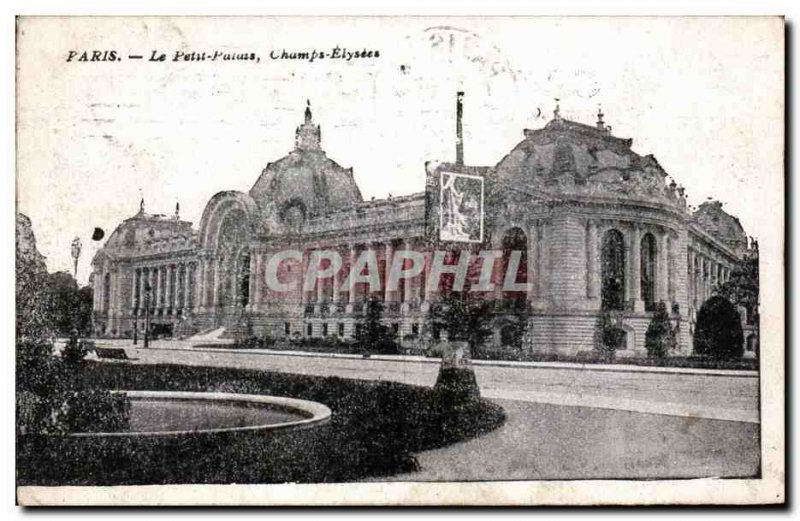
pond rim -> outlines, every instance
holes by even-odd
[[[110,390],[114,394],[123,394],[132,400],[143,399],[183,401],[205,401],[221,403],[230,402],[268,406],[301,414],[308,417],[299,420],[270,424],[261,424],[239,427],[233,427],[192,430],[152,431],[86,432],[69,433],[67,437],[78,438],[103,438],[118,437],[131,438],[148,437],[191,436],[211,434],[264,431],[265,432],[296,430],[319,426],[329,421],[332,413],[330,409],[322,403],[294,398],[277,396],[215,392],[173,391],[127,390]]]

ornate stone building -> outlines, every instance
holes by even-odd
[[[350,169],[340,166],[323,152],[320,127],[313,122],[310,106],[296,132],[295,147],[287,156],[267,164],[249,192],[221,191],[209,200],[198,229],[174,216],[139,213],[121,223],[93,261],[96,333],[129,337],[149,306],[151,323],[164,334],[185,335],[220,328],[235,331],[241,328],[272,336],[350,337],[370,295],[367,284],[347,283],[350,268],[364,250],[374,250],[382,284],[373,294],[385,302],[385,318],[399,336],[409,341],[429,335],[426,318],[428,306],[439,298],[438,286],[428,282],[434,250],[497,251],[507,267],[509,251],[523,252],[516,280],[528,283],[523,291],[492,290],[498,315],[522,312],[528,321],[525,348],[545,352],[575,353],[594,349],[600,309],[608,309],[626,333],[621,355],[643,352],[646,329],[656,303],[664,301],[679,332],[679,354],[691,354],[694,313],[748,252],[748,241],[737,219],[725,213],[718,202],[706,202],[693,212],[687,208],[684,190],[671,180],[652,155],[641,156],[631,150],[632,140],[615,137],[599,112],[595,126],[562,119],[558,107],[544,128],[524,131],[524,139],[493,167],[463,166],[459,99],[457,160],[453,163],[426,163],[426,190],[411,195],[364,201]],[[474,226],[465,243],[439,240],[448,175],[479,183],[480,234]],[[338,250],[345,265],[332,277],[318,281],[309,292],[301,284],[289,295],[271,290],[264,273],[275,268],[281,281],[299,281],[315,250]],[[409,249],[424,252],[424,271],[387,290],[388,267],[397,253]],[[302,261],[271,263],[277,251],[303,251]],[[498,330],[495,342],[504,343],[502,331]]]

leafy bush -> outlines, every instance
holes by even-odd
[[[94,343],[87,341],[79,341],[76,337],[72,337],[67,341],[62,353],[62,357],[66,363],[73,365],[82,362],[90,351],[94,349]]]
[[[62,398],[61,404],[56,411],[53,419],[60,432],[111,432],[123,430],[128,426],[130,413],[130,402],[124,394],[111,393],[105,389],[90,389],[71,392]]]
[[[384,307],[382,302],[373,296],[367,303],[366,309],[366,313],[359,322],[359,327],[356,328],[357,333],[356,342],[362,353],[366,354],[370,353],[385,354],[399,354],[401,351],[400,346],[396,340],[395,336],[388,326],[383,323],[383,317]]]
[[[648,326],[645,336],[645,346],[649,357],[656,358],[664,358],[676,348],[676,337],[667,312],[666,306],[663,302],[659,302]]]
[[[452,291],[444,295],[440,301],[433,304],[429,311],[429,319],[432,329],[446,332],[449,341],[468,341],[470,353],[476,353],[484,347],[488,338],[493,334],[492,320],[492,303],[478,296],[478,294],[465,291]]]
[[[622,345],[625,339],[626,334],[624,330],[617,326],[611,311],[607,309],[603,310],[599,318],[596,333],[596,349],[603,357],[606,361],[610,361],[614,359],[616,352]]]
[[[480,395],[480,392],[474,372],[471,368],[460,368],[452,367],[448,368],[440,368],[434,388],[440,398],[447,403],[454,405],[478,399]]]
[[[734,360],[742,357],[743,351],[743,334],[740,316],[738,312],[726,298],[719,296],[714,296],[705,302],[698,313],[694,336],[694,347],[695,353],[716,360]]]
[[[233,343],[228,347],[236,349],[268,349],[273,347],[277,340],[268,335],[259,336],[251,335],[243,339],[235,339]]]
[[[114,395],[105,389],[82,389],[83,385],[79,383],[84,377],[82,373],[85,365],[82,358],[93,347],[93,343],[74,339],[65,348],[63,357],[52,356],[52,345],[43,341],[24,340],[17,343],[17,432],[21,435],[59,435],[91,429],[104,429],[113,430],[125,425],[128,417],[128,406],[124,396]]]

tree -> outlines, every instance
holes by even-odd
[[[610,310],[606,309],[601,312],[598,320],[595,335],[595,349],[605,358],[609,360],[613,359],[617,350],[622,344],[625,335],[625,331],[618,327]]]
[[[448,293],[438,302],[431,306],[429,313],[429,318],[432,326],[446,332],[449,340],[454,341],[467,341],[471,352],[476,352],[493,333],[492,324],[492,303],[473,292],[461,291]]]
[[[734,306],[727,298],[720,296],[713,296],[705,302],[698,313],[694,335],[694,349],[696,353],[717,360],[729,360],[740,358],[743,353],[743,334],[740,316]]]
[[[664,302],[659,302],[648,326],[645,336],[645,346],[649,357],[656,358],[664,358],[676,347],[676,336],[674,331]]]
[[[716,294],[726,298],[735,305],[741,305],[747,310],[748,316],[752,318],[754,324],[758,325],[759,273],[758,255],[746,257],[737,267],[732,270],[729,279],[722,284],[716,287]]]
[[[399,350],[399,345],[395,340],[390,328],[383,323],[383,318],[384,308],[383,303],[374,296],[371,296],[367,302],[365,315],[359,320],[357,328],[357,342],[364,353],[371,352],[390,354],[396,354]]]
[[[78,284],[71,274],[64,271],[48,274],[46,283],[52,326],[56,333],[62,336],[69,336],[75,330],[82,334],[90,333],[93,296],[92,287],[79,288]]]
[[[105,389],[92,392],[89,396],[78,388],[80,365],[67,363],[60,357],[53,356],[53,336],[55,331],[65,326],[69,312],[75,312],[81,317],[85,306],[91,311],[92,297],[91,290],[82,292],[69,274],[48,274],[41,254],[37,251],[29,219],[17,217],[16,272],[16,428],[21,441],[18,445],[18,454],[38,454],[41,450],[42,434],[61,434],[73,431],[88,423],[101,427],[106,426],[117,427],[126,421],[128,406],[118,395],[113,395]],[[90,415],[85,413],[87,405],[94,412]],[[76,346],[78,353],[84,347],[79,342]],[[80,322],[69,322],[76,328]]]

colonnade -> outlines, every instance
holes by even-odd
[[[133,284],[130,296],[130,307],[141,315],[147,305],[146,299],[150,298],[149,307],[152,315],[175,315],[184,310],[193,308],[194,293],[193,274],[196,266],[194,262],[179,262],[175,263],[157,264],[135,268],[133,272]]]
[[[728,281],[731,275],[731,269],[713,258],[700,252],[697,249],[689,247],[687,254],[687,264],[689,291],[689,300],[693,307],[698,310],[706,300],[712,296],[715,287]]]

